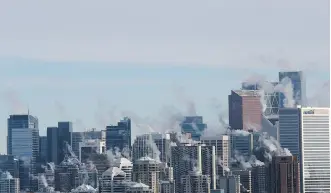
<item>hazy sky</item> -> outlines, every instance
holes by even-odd
[[[6,120],[9,114],[24,111],[29,107],[31,113],[40,119],[40,134],[45,134],[45,126],[55,126],[59,120],[70,120],[74,122],[76,131],[85,127],[103,128],[105,124],[115,123],[125,110],[133,112],[142,117],[157,117],[159,112],[163,111],[163,106],[173,106],[185,112],[187,101],[194,101],[198,114],[204,115],[207,122],[215,121],[218,115],[212,104],[215,99],[223,105],[223,111],[227,111],[227,97],[231,89],[240,88],[240,82],[251,76],[263,75],[270,80],[277,80],[278,70],[304,70],[307,76],[308,95],[313,96],[329,79],[329,34],[329,0],[277,0],[199,1],[195,0],[167,1],[100,1],[94,2],[82,0],[76,1],[31,1],[1,1],[0,6],[0,89],[2,96],[0,112],[0,125],[5,134],[7,129]],[[0,152],[5,152],[5,135],[1,135]],[[118,112],[115,117],[111,112]]]

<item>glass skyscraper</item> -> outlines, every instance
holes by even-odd
[[[291,80],[293,88],[293,96],[296,102],[295,105],[306,105],[306,84],[304,76],[302,71],[294,71],[292,72],[279,72],[279,82],[281,83],[283,79],[287,77]],[[279,107],[282,108],[284,107],[284,101],[285,97],[283,93],[280,93],[279,96]]]
[[[187,116],[189,117],[185,117],[184,121],[180,124],[181,128],[181,132],[184,134],[184,133],[188,133],[191,134],[191,138],[194,140],[195,140],[199,141],[201,136],[206,128],[207,128],[207,125],[203,123],[203,117],[201,116]]]
[[[107,126],[106,129],[106,148],[109,149],[119,148],[121,150],[124,148],[130,148],[131,150],[131,120],[127,117],[124,118],[124,119],[119,122],[117,126]]]
[[[39,136],[38,119],[31,115],[11,115],[8,119],[8,123],[7,150],[8,155],[12,155],[18,158],[24,162],[24,174],[25,174],[36,175],[36,164],[39,152]],[[21,180],[21,189],[28,189],[32,190],[33,188],[31,183],[31,179],[29,179],[29,175],[27,177],[23,177],[19,180]]]

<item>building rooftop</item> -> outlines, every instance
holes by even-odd
[[[231,91],[237,94],[237,95],[244,96],[260,96],[261,91],[257,90],[233,90]]]
[[[105,171],[102,175],[102,177],[107,177],[105,176],[110,177],[113,179],[115,176],[119,175],[124,176],[127,174],[120,169],[121,168],[115,167],[110,167],[109,169]]]

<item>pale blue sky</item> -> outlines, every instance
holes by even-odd
[[[199,1],[191,0],[158,2],[154,1],[133,1],[129,4],[122,1],[106,1],[92,2],[83,0],[79,1],[32,1],[5,1],[0,3],[0,90],[2,94],[0,113],[0,126],[6,134],[6,119],[9,114],[30,107],[30,112],[39,118],[41,134],[45,134],[45,126],[55,126],[59,120],[70,120],[76,123],[77,130],[83,127],[101,127],[110,122],[115,123],[118,116],[111,116],[109,111],[121,112],[128,109],[142,117],[156,117],[164,105],[171,105],[185,112],[185,101],[194,101],[198,113],[205,116],[206,121],[212,124],[218,119],[211,105],[212,98],[219,100],[227,112],[227,97],[231,89],[240,88],[240,82],[251,76],[262,74],[270,80],[277,80],[278,70],[304,70],[307,75],[308,96],[314,95],[321,85],[329,80],[329,0],[296,0],[290,1],[283,0],[221,1]],[[5,134],[0,139],[0,152],[5,152]],[[106,118],[96,120],[96,116]],[[184,88],[181,94],[178,88]]]

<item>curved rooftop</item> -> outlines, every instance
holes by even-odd
[[[102,177],[111,177],[112,180],[114,177],[119,175],[124,176],[127,174],[120,169],[121,168],[115,167],[111,167],[105,171],[102,175]]]

